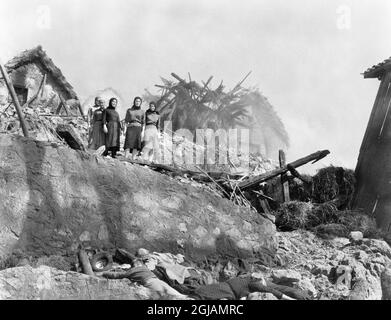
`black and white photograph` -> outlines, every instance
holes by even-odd
[[[236,318],[249,320],[250,312],[278,300],[391,300],[391,38],[391,2],[387,0],[194,0],[0,0],[0,300],[128,300],[133,311],[146,319]]]

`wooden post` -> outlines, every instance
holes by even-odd
[[[86,115],[85,117],[81,104],[79,100],[77,100],[78,102],[77,101],[78,105],[79,111],[81,115],[84,119],[86,119]]]
[[[274,201],[275,200],[263,194],[264,193],[260,190],[261,191],[254,191],[255,194],[257,194],[258,199],[261,206],[264,212],[264,213],[269,214],[271,213],[271,209],[269,204],[268,201],[269,200],[270,200]]]
[[[47,76],[45,72],[44,77],[42,83],[41,98],[43,97],[44,91],[44,87],[46,86]]]
[[[88,275],[91,276],[95,276],[95,273],[94,273],[92,268],[87,254],[84,249],[80,249],[78,253],[78,255],[79,261],[82,267],[83,273]]]
[[[16,109],[22,129],[24,137],[28,137],[29,136],[28,132],[24,118],[17,96],[12,83],[9,77],[7,72],[4,67],[1,61],[0,62],[0,70],[10,93]]]
[[[290,201],[289,187],[289,183],[287,179],[287,175],[286,173],[282,173],[280,179],[281,179],[282,189],[283,201],[286,202]],[[279,150],[279,160],[280,168],[282,168],[286,166],[286,159],[285,154],[283,150]]]

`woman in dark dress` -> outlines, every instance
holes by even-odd
[[[104,106],[102,102],[95,111],[92,112],[92,117],[91,122],[92,126],[91,143],[91,147],[94,151],[105,145],[105,134],[103,130],[103,120]]]
[[[111,98],[109,102],[109,106],[104,110],[103,117],[103,129],[106,134],[105,145],[106,149],[103,155],[106,156],[108,155],[109,151],[111,151],[111,155],[114,159],[116,157],[116,153],[120,150],[120,131],[121,127],[120,122],[120,118],[118,113],[115,109],[117,105],[118,101],[116,98]]]
[[[128,157],[130,151],[132,151],[132,160],[134,160],[138,153],[141,149],[141,142],[142,132],[145,121],[145,115],[141,108],[142,99],[140,97],[136,97],[133,102],[133,106],[127,110],[125,120],[125,124],[127,127],[124,147],[125,153],[125,157]]]

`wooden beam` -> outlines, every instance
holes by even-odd
[[[12,104],[12,102],[8,104],[8,105],[3,111],[0,115],[1,116],[5,114],[8,109]]]
[[[294,168],[289,164],[288,163],[287,167],[289,171],[292,175],[293,176],[297,178],[303,182],[304,183],[309,184],[311,183],[311,179],[308,179],[303,176]]]
[[[245,81],[252,72],[251,70],[235,87],[229,92],[228,91],[227,95],[232,94],[239,89],[241,84]]]
[[[78,108],[80,113],[82,117],[86,119],[85,115],[84,114],[81,104],[79,100],[77,100]]]
[[[286,202],[290,201],[289,184],[288,180],[287,179],[287,175],[286,173],[282,173],[280,178],[282,187],[282,191],[283,201]],[[279,150],[279,160],[280,168],[282,168],[286,166],[286,159],[285,154],[283,150]]]
[[[75,115],[65,116],[67,115],[51,114],[41,113],[37,115],[40,115],[38,116],[45,117],[57,117],[65,119],[84,119],[84,117],[83,116]]]
[[[94,273],[92,268],[87,254],[84,249],[80,249],[78,253],[78,255],[79,261],[82,267],[83,273],[88,275],[91,276],[95,276],[95,273]]]
[[[288,167],[284,166],[283,168],[279,168],[262,174],[248,179],[243,181],[238,184],[238,187],[242,189],[247,189],[253,187],[257,187],[261,183],[280,175],[288,171]],[[299,167],[307,163],[312,161],[314,163],[327,156],[331,152],[327,150],[323,150],[314,153],[290,163],[291,166],[295,168]]]
[[[180,82],[187,82],[185,80],[181,78],[177,75],[175,73],[171,73],[172,76]]]
[[[59,96],[62,106],[65,110],[66,114],[69,115],[70,113],[70,111],[67,105],[65,100],[61,95],[60,93]]]
[[[59,115],[60,112],[62,107],[62,102],[60,101],[56,109],[55,114],[58,115]]]
[[[262,199],[258,199],[262,208],[264,212],[264,213],[269,214],[271,213],[271,209],[267,201],[268,200]]]
[[[24,137],[28,137],[29,136],[26,124],[24,118],[22,110],[20,105],[15,91],[12,83],[9,77],[7,72],[4,67],[1,61],[0,62],[0,70],[5,81],[7,87],[10,93],[16,109],[22,129]]]
[[[44,88],[46,84],[47,80],[47,75],[45,72],[43,81],[42,85],[41,96],[42,99],[44,92]]]

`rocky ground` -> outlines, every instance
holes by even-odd
[[[387,300],[391,298],[391,247],[384,241],[375,239],[357,238],[336,238],[329,240],[322,239],[310,232],[301,230],[292,232],[277,233],[278,247],[276,257],[278,261],[278,266],[270,267],[257,263],[251,264],[250,268],[253,273],[259,274],[275,283],[289,286],[307,291],[313,300]],[[158,299],[149,289],[126,280],[107,280],[102,278],[89,276],[69,270],[72,264],[64,261],[60,263],[61,257],[41,258],[31,267],[26,260],[19,262],[18,267],[10,268],[0,271],[0,299],[154,299]],[[236,275],[237,270],[233,264],[228,263],[220,273],[224,273],[227,277]],[[258,300],[277,300],[273,295],[264,293],[257,296]],[[214,268],[204,268],[218,282],[218,271]],[[56,268],[67,269],[63,271]]]
[[[113,280],[108,280],[90,276],[75,272],[63,271],[47,266],[40,266],[36,268],[27,265],[24,266],[6,269],[0,272],[0,300],[5,300],[9,299],[16,300],[52,300],[61,299],[65,300],[69,299],[76,300],[139,300],[150,299],[152,295],[149,289],[143,287],[133,283],[129,279]]]
[[[292,232],[278,233],[279,245],[277,254],[281,259],[284,266],[283,270],[276,270],[270,269],[266,270],[274,280],[290,283],[295,287],[307,290],[315,299],[326,300],[379,300],[389,295],[390,285],[390,276],[391,248],[385,241],[376,239],[365,239],[357,240],[342,238],[335,238],[331,240],[324,240],[307,231],[297,231]]]

